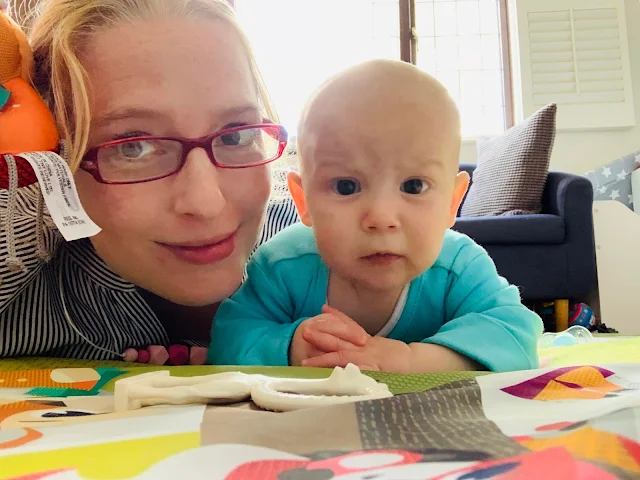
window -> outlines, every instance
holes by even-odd
[[[351,65],[373,58],[400,59],[411,62],[438,78],[448,89],[461,111],[464,137],[497,134],[512,125],[510,81],[506,32],[506,0],[234,0],[234,4],[238,18],[253,44],[260,67],[283,124],[294,134],[300,111],[309,95],[329,76]]]
[[[415,30],[417,38],[417,49],[415,61],[417,66],[438,78],[447,88],[460,109],[463,122],[463,135],[467,137],[498,133],[504,130],[507,123],[506,113],[507,105],[505,91],[499,0],[415,0]]]
[[[235,0],[235,8],[239,20],[252,43],[261,70],[282,122],[293,135],[301,109],[310,94],[327,78],[343,69],[366,60],[376,58],[400,59],[399,16],[399,1],[345,0]]]

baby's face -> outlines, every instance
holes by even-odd
[[[351,114],[344,122],[315,122],[301,151],[305,197],[319,251],[333,273],[352,283],[373,290],[387,290],[401,287],[432,266],[441,251],[445,231],[452,226],[458,208],[453,189],[462,179],[456,177],[459,145],[449,126],[436,116],[405,110],[404,117],[394,114],[355,122]]]

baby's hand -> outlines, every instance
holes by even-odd
[[[414,355],[410,346],[403,342],[382,337],[370,337],[365,345],[360,347],[332,351],[303,361],[302,365],[306,367],[323,367],[327,368],[344,367],[350,363],[354,364],[362,370],[391,372],[396,373],[408,373],[411,369]]]
[[[299,325],[294,334],[290,349],[290,364],[294,366],[302,365],[305,360],[318,356],[322,356],[328,352],[333,352],[360,348],[365,345],[370,337],[362,327],[346,315],[339,311],[328,306],[324,306],[320,315],[307,319]]]

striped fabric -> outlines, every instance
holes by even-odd
[[[17,255],[24,265],[23,269],[11,271],[7,265],[8,250],[5,227],[0,234],[0,357],[21,356],[47,356],[102,360],[118,359],[115,354],[95,348],[82,338],[66,320],[62,299],[63,294],[68,312],[76,328],[89,340],[100,347],[115,352],[123,352],[128,348],[143,348],[149,345],[169,345],[169,337],[157,317],[138,292],[136,287],[113,273],[96,254],[89,239],[65,242],[49,219],[45,218],[44,238],[46,249],[53,256],[48,262],[38,257],[36,241],[36,204],[40,189],[37,184],[19,189],[14,221]],[[262,243],[282,229],[299,220],[290,197],[276,193],[267,210],[267,219],[258,243]],[[8,195],[6,189],[0,192],[0,211],[5,222]],[[185,344],[205,346],[185,339]]]

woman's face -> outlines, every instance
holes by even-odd
[[[79,170],[75,177],[81,201],[90,216],[103,230],[91,240],[97,252],[110,268],[128,281],[178,304],[198,306],[217,302],[232,294],[240,284],[245,264],[258,236],[270,190],[269,171],[267,166],[233,170],[215,168],[203,149],[193,149],[182,170],[173,176],[147,183],[112,185],[98,183],[86,172]],[[94,146],[115,139],[137,135],[172,136],[199,138],[231,125],[261,123],[258,98],[246,56],[233,29],[223,23],[208,19],[137,20],[97,33],[80,57],[90,79],[92,116],[89,145]]]

